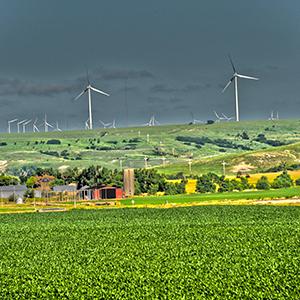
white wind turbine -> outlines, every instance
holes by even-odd
[[[49,127],[53,129],[54,127],[50,124],[49,124],[47,120],[47,116],[45,113],[44,124],[44,128],[45,132],[48,132],[49,131]]]
[[[88,94],[88,100],[89,114],[89,118],[88,120],[89,124],[88,129],[93,129],[92,109],[92,102],[91,95],[91,91],[93,91],[100,94],[107,96],[109,96],[110,95],[96,88],[91,85],[89,80],[88,73],[87,75],[87,81],[88,85],[86,87],[79,95],[74,98],[74,101],[78,100],[79,98],[87,92]]]
[[[63,131],[59,128],[58,123],[59,122],[56,122],[56,126],[55,131],[61,132]]]
[[[109,127],[113,124],[111,123],[106,123],[101,120],[98,121],[102,124],[103,128],[111,128]]]
[[[8,122],[8,131],[9,135],[11,132],[11,124],[17,121],[18,121],[18,119],[14,119],[9,121]]]
[[[17,123],[17,132],[20,133],[20,125],[21,125],[28,120],[26,119],[23,120]]]
[[[234,72],[232,77],[226,85],[223,90],[222,93],[228,88],[230,84],[234,81],[235,91],[235,97],[236,115],[236,120],[238,123],[239,119],[239,106],[238,87],[238,78],[248,79],[253,80],[259,80],[259,78],[243,75],[237,73],[236,69],[230,56],[229,55],[229,59]]]
[[[37,125],[37,123],[38,119],[35,119],[34,123],[33,121],[33,132],[39,132],[40,131]]]
[[[89,119],[85,121],[85,129],[88,130],[89,130]]]
[[[26,126],[30,123],[31,123],[32,120],[29,120],[27,121],[22,124],[23,128],[23,133],[27,132],[26,131]]]

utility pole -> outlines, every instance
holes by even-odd
[[[162,164],[164,168],[165,166],[166,158],[164,157],[162,157]]]
[[[144,160],[144,168],[147,169],[148,167],[148,159],[145,155]]]
[[[122,159],[119,160],[119,164],[121,171],[123,168]]]
[[[224,161],[222,162],[223,170],[223,175],[226,176],[226,166],[228,164]]]
[[[150,139],[150,135],[148,133],[146,139],[147,137],[147,143],[149,143]]]
[[[192,172],[192,160],[190,157],[188,160],[189,170],[190,175]]]

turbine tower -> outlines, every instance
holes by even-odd
[[[23,120],[17,123],[17,132],[20,133],[20,125],[21,125],[28,120],[26,119]]]
[[[8,122],[8,131],[9,135],[11,132],[11,124],[17,121],[18,121],[18,119],[14,119],[9,121]]]
[[[74,101],[78,100],[79,98],[87,92],[88,94],[88,98],[89,116],[89,120],[88,118],[89,124],[88,129],[93,129],[92,109],[92,104],[91,91],[93,91],[100,94],[107,96],[109,96],[110,95],[96,88],[91,85],[89,80],[88,73],[87,75],[87,81],[88,85],[86,87],[79,95],[74,98]]]
[[[23,128],[23,133],[27,132],[26,131],[26,126],[30,123],[31,123],[32,120],[29,120],[27,121],[22,124]]]
[[[51,128],[53,128],[53,126],[47,122],[47,116],[45,113],[44,124],[44,128],[45,132],[49,132],[48,131],[49,126]]]
[[[232,77],[226,85],[223,90],[222,93],[226,92],[225,91],[234,80],[235,99],[236,115],[236,121],[238,122],[240,118],[239,117],[239,105],[238,86],[238,78],[248,79],[253,80],[259,80],[259,78],[243,75],[239,74],[236,69],[232,60],[230,56],[229,57],[229,58],[233,71],[234,72]]]
[[[61,132],[63,131],[59,128],[58,124],[58,120],[56,123],[56,126],[55,131]]]
[[[37,125],[37,123],[38,119],[35,119],[34,123],[33,121],[33,132],[39,132],[40,131]]]

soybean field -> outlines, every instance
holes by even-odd
[[[166,209],[139,209],[135,208],[92,210],[78,210],[62,213],[30,213],[15,215],[0,215],[0,299],[6,299],[247,299],[300,299],[300,282],[300,208],[291,206],[285,207],[257,206],[203,206]]]

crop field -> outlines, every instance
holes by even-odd
[[[9,168],[18,168],[25,166],[55,167],[63,169],[69,167],[85,167],[96,164],[102,165],[111,168],[130,167],[138,168],[144,166],[144,156],[149,158],[148,167],[158,167],[160,172],[171,174],[182,172],[189,174],[188,159],[193,157],[192,173],[197,174],[213,171],[219,174],[222,173],[222,160],[227,161],[227,174],[235,174],[240,168],[245,169],[252,173],[260,172],[262,168],[268,168],[283,162],[290,163],[297,163],[300,158],[300,120],[281,120],[276,122],[268,121],[233,122],[217,123],[210,125],[201,124],[197,125],[171,125],[148,127],[105,129],[98,129],[90,131],[74,131],[39,133],[11,134],[0,134],[0,171]],[[281,146],[272,146],[273,141],[284,144]],[[258,134],[263,134],[265,139],[257,140]],[[166,158],[164,167],[162,157]],[[241,136],[245,131],[246,137]],[[59,140],[58,144],[52,142]]]
[[[300,235],[300,207],[240,206],[202,207],[167,209],[132,209],[75,211],[63,213],[39,214],[0,215],[0,299],[7,299],[247,299],[299,299],[300,295],[299,281],[300,267],[299,243]]]

